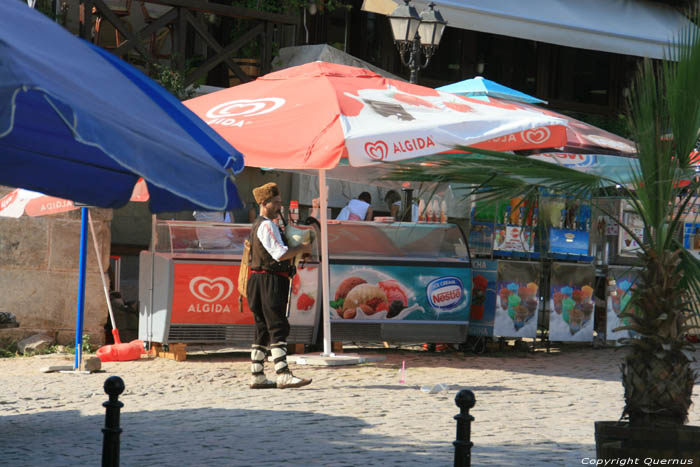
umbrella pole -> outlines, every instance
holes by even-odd
[[[329,265],[327,224],[327,195],[326,176],[325,169],[319,169],[319,179],[320,211],[321,235],[322,283],[322,292],[323,314],[322,318],[323,322],[324,349],[323,356],[332,356],[331,349],[331,336],[329,292]]]
[[[99,249],[91,214],[88,210],[88,218],[90,230],[92,237],[100,275],[106,300],[112,327],[112,333],[116,344],[120,344],[121,342],[115,321],[108,288],[104,275],[104,271],[101,259],[101,253]]]
[[[79,278],[77,304],[76,339],[75,342],[75,353],[74,370],[80,370],[82,361],[82,340],[85,293],[86,267],[87,245],[88,211],[86,207],[81,207],[81,225],[80,248],[79,271]]]

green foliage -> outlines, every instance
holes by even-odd
[[[94,349],[90,342],[90,337],[88,334],[84,334],[83,337],[83,353],[91,354],[89,353],[95,353],[96,349]]]
[[[149,73],[151,78],[181,101],[195,97],[195,93],[194,89],[185,86],[185,78],[183,74],[167,66],[153,64],[151,73]]]
[[[642,267],[628,306],[621,315],[631,323],[623,328],[636,331],[640,337],[627,340],[629,351],[622,369],[626,400],[625,412],[633,424],[683,423],[687,416],[695,376],[689,365],[685,336],[689,330],[689,319],[694,313],[697,318],[700,299],[700,261],[682,247],[684,211],[700,197],[700,184],[689,156],[697,142],[700,125],[700,38],[696,29],[688,29],[678,41],[670,56],[674,60],[655,65],[649,59],[643,62],[631,89],[626,117],[631,137],[637,144],[639,168],[631,170],[632,183],[619,189],[643,223],[644,237],[640,238],[613,213],[606,213],[641,246],[636,265]],[[461,148],[472,153],[436,157],[423,162],[398,165],[387,178],[397,180],[433,181],[465,184],[478,198],[492,201],[524,195],[526,206],[533,207],[540,189],[579,199],[586,199],[600,195],[606,185],[615,185],[615,180],[516,155],[472,148]]]
[[[18,352],[17,342],[11,342],[11,343],[6,346],[8,347],[0,347],[0,358],[8,358],[15,357],[19,355]]]

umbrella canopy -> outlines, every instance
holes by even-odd
[[[247,166],[287,169],[329,169],[335,167],[343,157],[348,157],[352,166],[363,166],[384,162],[392,162],[444,152],[459,144],[471,145],[517,133],[526,133],[522,147],[554,147],[564,144],[564,121],[556,117],[442,92],[429,88],[389,79],[365,69],[322,62],[315,62],[271,73],[251,82],[189,100],[184,103],[229,141],[245,153]],[[513,146],[509,140],[491,149],[521,149]]]
[[[628,157],[633,157],[636,153],[636,148],[634,142],[589,124],[560,113],[554,112],[545,108],[531,104],[520,96],[528,96],[521,92],[479,77],[437,88],[440,91],[457,93],[461,95],[471,96],[496,105],[501,105],[513,109],[526,110],[566,120],[566,142],[560,146],[550,146],[550,148],[557,148],[557,152],[565,152],[575,154],[603,154]],[[463,83],[474,82],[488,82],[499,87],[503,91],[496,93],[487,92],[474,94],[463,90]],[[489,146],[490,141],[480,145],[487,149],[496,149],[495,144]],[[542,103],[539,99],[533,98]]]
[[[582,172],[595,174],[611,180],[618,184],[625,184],[632,181],[635,173],[638,173],[640,168],[638,159],[629,157],[622,157],[610,155],[584,154],[560,153],[543,153],[528,156],[527,157],[571,168]]]
[[[508,87],[477,75],[476,77],[447,85],[436,89],[441,91],[471,97],[480,98],[487,101],[484,97],[493,97],[526,103],[538,103],[545,104],[548,102]]]
[[[632,141],[568,116],[531,104],[543,101],[500,84],[480,77],[477,77],[438,88],[439,90],[469,96],[493,103],[535,112],[564,119],[567,123],[565,144],[560,147],[543,149],[521,149],[525,154],[537,159],[589,173],[593,173],[604,176],[620,184],[628,183],[632,178],[633,171],[639,167],[636,158],[636,147]],[[493,150],[500,142],[487,141],[474,146]]]
[[[18,188],[9,193],[0,199],[0,217],[18,218],[24,215],[32,217],[54,214],[76,210],[80,208],[73,201],[47,195],[39,192]],[[149,195],[145,181],[141,178],[134,187],[130,201],[146,202],[149,198]]]
[[[240,203],[231,175],[243,169],[242,155],[163,89],[140,72],[111,54],[75,37],[42,14],[17,1],[0,2],[0,178],[0,184],[39,191],[54,196],[108,208],[120,207],[127,203],[139,177],[145,178],[149,185],[152,211],[200,208],[221,210],[239,207]]]
[[[183,102],[229,141],[236,141],[237,147],[246,153],[246,166],[286,169],[319,169],[321,225],[326,225],[327,195],[325,182],[326,170],[336,167],[341,159],[347,157],[354,167],[370,166],[382,162],[394,162],[443,152],[459,144],[477,144],[482,141],[519,133],[529,147],[561,146],[565,140],[564,121],[558,118],[442,92],[416,85],[389,79],[365,69],[322,62],[314,62],[268,74],[254,81]],[[329,297],[328,229],[321,228],[322,284],[323,296]],[[323,300],[324,354],[329,355],[331,346],[330,309],[328,300]],[[506,139],[504,149],[512,149],[507,144],[514,144]]]

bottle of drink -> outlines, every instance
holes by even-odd
[[[503,223],[505,224],[503,225],[507,225],[510,223],[511,211],[511,206],[506,206],[506,209]]]
[[[418,209],[418,222],[421,223],[425,223],[426,221],[426,208],[424,200],[421,198],[420,200],[419,198]]]
[[[289,219],[290,223],[297,224],[299,219],[299,206],[298,201],[292,200],[291,202],[290,200],[289,215]]]
[[[440,223],[444,224],[447,223],[447,209],[446,200],[443,199],[441,202],[440,213]]]
[[[426,220],[427,223],[432,223],[433,221],[433,202],[428,200],[427,205],[425,212]]]
[[[440,204],[437,198],[435,198],[432,202],[432,223],[437,223],[439,222],[440,210]]]

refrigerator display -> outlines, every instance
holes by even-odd
[[[464,342],[467,333],[472,286],[472,273],[466,238],[458,226],[450,224],[355,222],[348,221],[328,223],[330,278],[331,333],[335,340],[378,340],[392,342]]]
[[[139,275],[139,338],[147,342],[168,343],[234,343],[249,344],[254,338],[254,320],[245,298],[239,301],[237,282],[244,242],[250,236],[251,224],[238,224],[159,220],[155,227],[156,242],[155,251],[141,251]],[[320,273],[318,249],[315,245],[313,259],[299,265],[291,283],[291,297],[289,303],[290,343],[312,343],[317,333],[320,316],[319,295]],[[301,229],[313,229],[309,226],[296,226]]]

